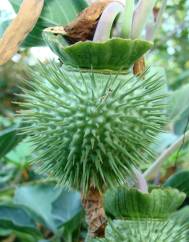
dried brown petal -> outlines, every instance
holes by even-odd
[[[32,30],[36,23],[41,13],[44,4],[44,0],[24,0],[16,17],[12,22],[5,32],[1,40],[0,41],[0,65],[1,65],[5,63],[16,53],[18,49],[20,44],[21,44],[28,34]]]
[[[79,41],[92,40],[93,38],[94,32],[96,28],[98,21],[102,13],[105,8],[112,0],[103,0],[105,1],[100,1],[92,4],[91,6],[87,8],[71,23],[64,28],[64,29],[66,32],[67,37],[74,43]]]

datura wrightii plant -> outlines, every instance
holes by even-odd
[[[172,221],[167,220],[163,217],[176,208],[183,199],[184,195],[175,190],[166,190],[156,189],[149,192],[138,185],[138,190],[113,190],[107,193],[105,199],[105,206],[108,215],[110,214],[115,218],[107,225],[107,219],[103,206],[103,195],[106,190],[129,183],[131,185],[137,182],[140,167],[153,156],[150,146],[165,123],[165,96],[163,92],[163,80],[159,74],[152,74],[150,69],[144,67],[144,55],[152,46],[152,42],[140,39],[140,35],[155,2],[140,1],[135,8],[134,1],[130,0],[125,5],[118,1],[101,1],[92,5],[83,12],[74,22],[67,26],[59,26],[45,29],[43,34],[45,40],[54,53],[58,55],[60,61],[57,63],[52,61],[47,64],[41,63],[36,68],[31,70],[31,80],[25,83],[23,90],[24,101],[21,105],[22,109],[20,114],[23,120],[22,132],[28,134],[34,146],[35,154],[34,163],[42,173],[56,178],[57,182],[69,188],[81,191],[83,204],[86,211],[88,226],[88,242],[91,238],[102,237],[102,241],[180,241],[181,228]],[[107,231],[104,236],[105,226]]]

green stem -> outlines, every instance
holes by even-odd
[[[132,25],[133,18],[134,8],[135,5],[134,0],[126,0],[125,9],[123,13],[122,14],[122,25],[121,36],[124,38],[129,38],[131,37]]]

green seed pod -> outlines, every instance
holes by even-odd
[[[160,221],[156,220],[150,221],[151,220],[136,221],[132,221],[114,220],[113,222],[109,223],[109,224],[106,229],[106,234],[104,239],[96,239],[89,241],[92,242],[147,242],[186,242],[188,241],[187,232],[188,228],[184,225],[177,224],[173,221],[172,220]]]
[[[143,193],[133,188],[129,189],[123,186],[115,189],[109,190],[106,193],[104,199],[104,205],[106,213],[111,217],[118,219],[123,218],[128,219],[128,218],[132,219],[136,219],[138,218],[143,219],[148,218],[161,220],[165,219],[170,216],[171,213],[175,212],[178,207],[182,204],[186,196],[183,192],[180,192],[176,189],[169,188],[165,189],[155,188],[149,193]]]
[[[42,65],[32,72],[32,78],[28,88],[24,89],[25,103],[21,104],[24,108],[21,112],[25,126],[22,130],[30,136],[37,155],[36,162],[41,170],[58,179],[60,183],[79,190],[86,193],[91,185],[102,191],[104,186],[109,187],[124,183],[126,175],[130,174],[132,165],[139,166],[145,162],[146,154],[151,155],[149,144],[154,141],[154,137],[159,133],[164,122],[164,114],[162,110],[164,106],[164,96],[160,91],[163,82],[157,76],[146,73],[142,76],[136,77],[127,70],[136,59],[140,57],[152,45],[144,41],[111,40],[101,44],[90,42],[79,43],[64,48],[58,39],[59,54],[68,65],[61,67],[51,62],[48,66]],[[123,47],[128,56],[122,54]]]

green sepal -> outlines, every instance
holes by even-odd
[[[107,191],[104,198],[104,204],[105,210],[107,215],[114,218],[143,218],[164,219],[167,217],[179,207],[183,202],[185,198],[185,193],[180,192],[176,189],[166,188],[168,189],[161,189],[155,188],[149,193],[143,193],[133,188],[128,190],[126,187],[120,186],[119,188],[113,189]]]
[[[105,42],[91,42],[93,41],[78,42],[72,45],[68,46],[68,42],[66,40],[63,35],[57,34],[56,35],[48,31],[44,31],[43,36],[45,40],[54,53],[58,55],[60,59],[64,64],[69,65],[73,67],[78,67],[86,69],[100,69],[117,70],[117,71],[129,69],[132,65],[152,47],[152,43],[142,40],[136,40],[116,38],[111,39]]]

